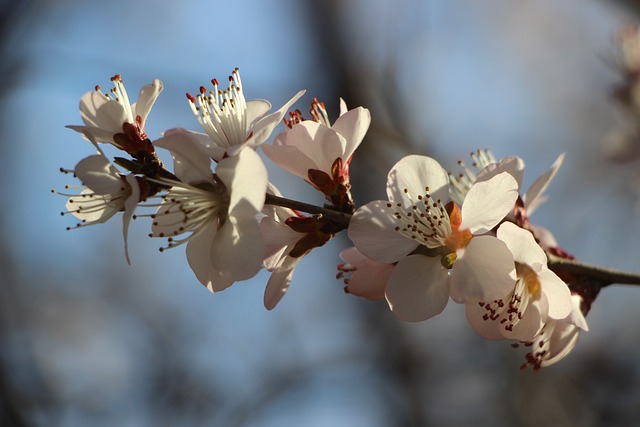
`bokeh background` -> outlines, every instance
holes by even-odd
[[[176,126],[199,130],[184,95],[217,77],[223,82],[234,67],[241,67],[246,97],[267,99],[277,108],[303,87],[308,92],[297,107],[305,111],[314,96],[324,101],[335,119],[339,99],[370,108],[374,123],[351,165],[357,204],[383,197],[386,171],[409,152],[434,156],[449,169],[477,148],[490,147],[496,156],[519,155],[526,161],[525,185],[529,184],[564,151],[568,158],[548,191],[551,200],[535,213],[533,221],[552,230],[563,247],[583,261],[629,271],[640,272],[640,220],[637,209],[639,163],[609,161],[601,142],[620,114],[609,92],[620,79],[614,60],[614,36],[621,24],[638,20],[636,3],[607,0],[337,0],[306,2],[291,0],[179,1],[0,0],[0,177],[3,183],[0,223],[0,422],[4,426],[425,426],[636,426],[640,421],[640,288],[613,286],[602,291],[587,319],[592,330],[582,335],[574,353],[559,364],[539,372],[519,371],[525,355],[505,342],[488,342],[477,337],[466,323],[462,307],[451,304],[441,316],[420,324],[404,324],[394,318],[383,303],[372,303],[345,295],[335,277],[339,251],[349,244],[343,236],[306,257],[298,268],[289,293],[272,313],[261,306],[266,273],[213,296],[199,284],[186,264],[183,248],[158,253],[161,242],[146,238],[149,224],[136,220],[130,233],[131,267],[125,263],[119,218],[104,225],[66,232],[74,219],[60,216],[66,200],[49,192],[74,182],[57,169],[72,166],[94,149],[64,125],[79,124],[79,97],[97,84],[108,89],[110,76],[121,73],[133,98],[141,86],[159,77],[166,85],[146,125],[151,139]],[[272,167],[271,178],[289,198],[321,203],[308,186]]]

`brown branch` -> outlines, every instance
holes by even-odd
[[[333,222],[342,229],[347,229],[350,221],[351,215],[328,208],[313,205],[285,198],[270,194],[266,194],[265,204],[269,204],[279,206],[290,208],[297,211],[305,212],[316,215],[321,215]]]
[[[600,287],[604,287],[613,284],[640,285],[640,274],[634,273],[629,273],[583,263],[577,261],[564,258],[548,253],[548,267],[556,273],[563,273],[578,278],[587,278],[592,279],[601,284]]]

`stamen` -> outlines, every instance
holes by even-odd
[[[397,232],[417,241],[420,244],[430,248],[438,248],[446,245],[446,239],[452,233],[449,217],[444,206],[440,200],[432,200],[429,187],[425,187],[425,195],[412,196],[407,188],[404,189],[405,196],[410,203],[406,208],[400,203],[393,204],[387,203],[387,208],[391,211],[391,215],[397,219],[399,224],[395,229]]]

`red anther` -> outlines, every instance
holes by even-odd
[[[218,80],[215,78],[214,77],[211,81],[214,86],[218,86],[219,84]]]
[[[121,75],[119,74],[114,75],[111,79],[111,81],[120,81],[121,79]]]
[[[186,97],[190,100],[189,101],[195,104],[196,102],[195,96],[194,98],[190,93],[186,93]]]
[[[96,91],[101,91],[101,89],[100,85],[96,85],[95,88]]]
[[[200,86],[199,90],[201,94],[204,94],[202,95],[206,94],[207,90],[204,86]]]

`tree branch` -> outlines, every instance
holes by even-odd
[[[613,284],[640,285],[640,274],[629,273],[592,265],[582,263],[577,261],[564,258],[548,253],[548,267],[556,273],[564,273],[579,278],[579,277],[594,279],[601,284],[600,287],[604,287]]]
[[[268,204],[285,207],[298,211],[306,212],[311,214],[320,215],[330,220],[343,229],[347,229],[350,221],[351,215],[328,208],[313,205],[285,198],[270,194],[266,194],[265,204]]]

